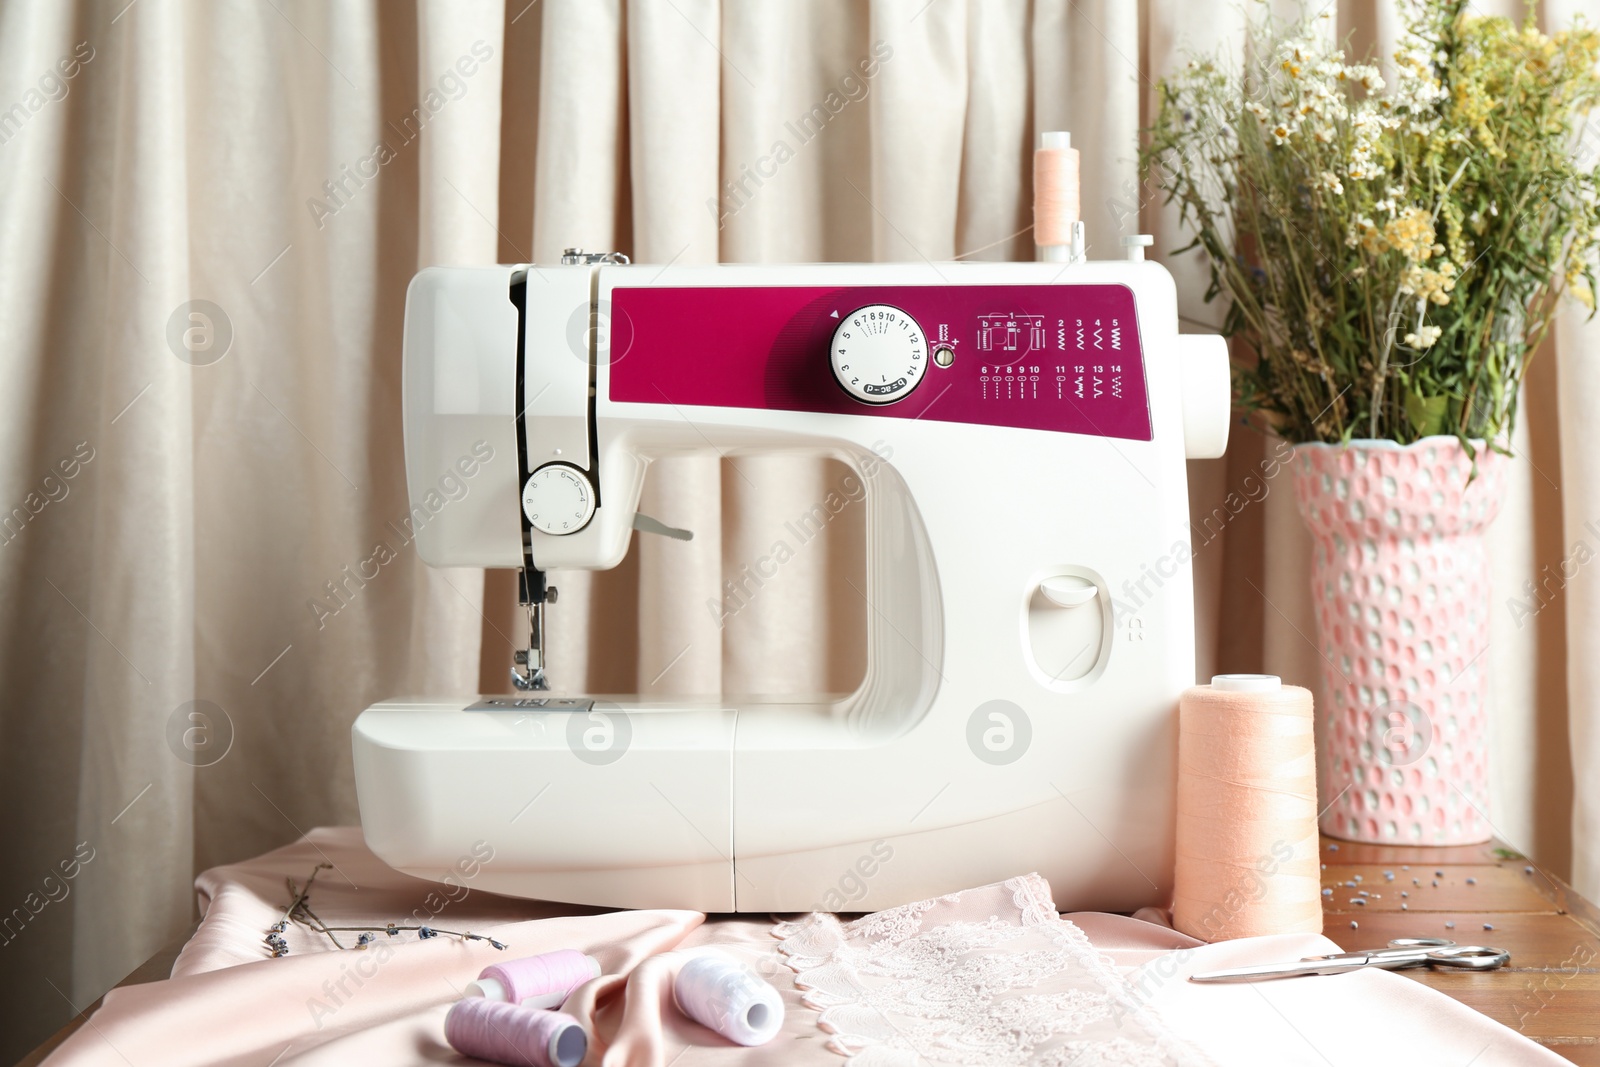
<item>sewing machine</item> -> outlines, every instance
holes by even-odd
[[[408,290],[404,360],[406,461],[416,548],[429,565],[520,568],[530,627],[512,695],[390,700],[365,710],[353,727],[356,782],[367,843],[386,863],[418,877],[461,882],[460,860],[489,851],[470,888],[593,905],[732,911],[874,910],[1038,870],[1066,908],[1125,910],[1170,899],[1177,698],[1195,675],[1186,459],[1221,455],[1230,422],[1227,353],[1220,337],[1179,334],[1173,279],[1141,255],[1148,237],[1129,242],[1126,261],[1062,262],[662,267],[572,251],[559,266],[424,269]],[[865,488],[866,673],[855,692],[773,700],[759,695],[656,700],[569,692],[545,672],[544,608],[550,571],[617,566],[635,533],[687,536],[636,511],[653,458],[705,449],[811,455],[842,461]]]

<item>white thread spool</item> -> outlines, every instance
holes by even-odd
[[[1039,259],[1048,262],[1070,262],[1081,257],[1080,160],[1078,151],[1071,147],[1070,133],[1062,131],[1043,132],[1033,160],[1034,206],[1034,236]]]
[[[782,1025],[784,1013],[781,997],[773,987],[748,967],[722,952],[709,949],[694,956],[682,965],[674,981],[674,998],[680,1010],[689,1017],[736,1043],[747,1046],[762,1045],[771,1039]]]

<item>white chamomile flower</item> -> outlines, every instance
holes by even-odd
[[[1407,333],[1403,339],[1405,344],[1416,349],[1425,349],[1430,347],[1438,340],[1442,333],[1442,328],[1434,325],[1422,325],[1413,333]]]

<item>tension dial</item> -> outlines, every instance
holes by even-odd
[[[532,528],[546,534],[560,536],[576,533],[587,525],[595,510],[592,487],[583,471],[568,464],[558,462],[545,465],[532,473],[524,485],[522,500],[524,512]]]

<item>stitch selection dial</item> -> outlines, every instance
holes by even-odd
[[[927,369],[927,342],[921,327],[910,315],[892,305],[875,304],[862,307],[842,317],[833,334],[830,352],[831,367],[836,380],[855,399],[866,404],[883,405],[902,400],[918,386]]]

